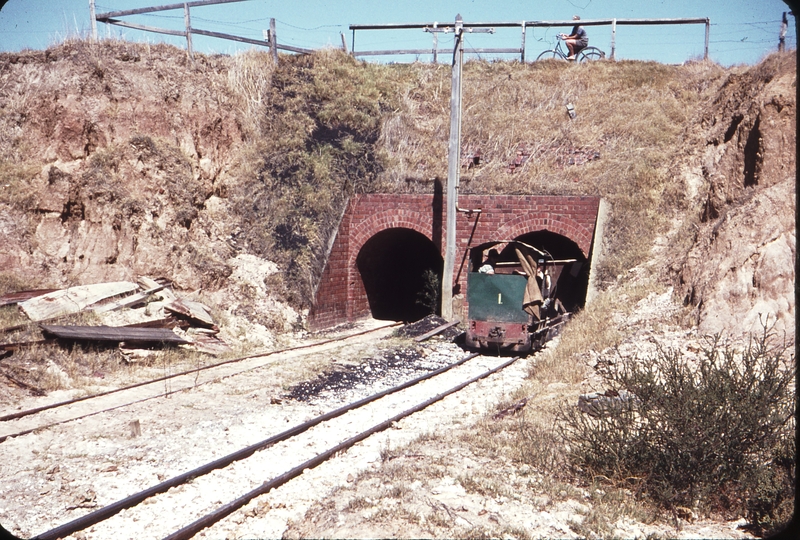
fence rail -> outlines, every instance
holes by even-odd
[[[315,50],[278,44],[274,18],[270,19],[270,30],[265,30],[263,40],[195,28],[191,24],[191,8],[242,2],[250,0],[198,0],[95,14],[95,0],[89,0],[93,39],[97,40],[97,22],[148,32],[185,37],[189,56],[193,59],[192,34],[240,42],[269,48],[276,62],[279,50],[302,54],[310,54]],[[438,44],[438,33],[452,32],[452,24],[428,23],[413,23],[349,25],[353,35],[349,52],[345,36],[342,32],[342,49],[355,57],[410,55],[432,55],[435,64],[439,54],[452,55],[452,49],[439,49]],[[356,46],[356,31],[405,30],[410,29],[423,30],[432,33],[432,47],[426,48],[357,51]],[[521,42],[519,47],[494,48],[464,48],[463,52],[469,54],[508,54],[519,55],[521,61],[525,62],[527,29],[541,27],[573,27],[576,21],[570,20],[524,20],[520,21],[463,23],[462,30],[467,33],[478,29],[521,28]],[[611,26],[611,51],[609,57],[614,60],[616,53],[616,27],[630,25],[670,25],[703,24],[705,28],[704,59],[708,59],[710,24],[710,18],[610,19],[579,20],[580,26]],[[124,17],[178,9],[184,10],[185,28],[181,30],[149,26],[120,20]],[[784,11],[778,49],[784,50],[788,15]]]
[[[189,56],[193,59],[192,35],[200,35],[229,40],[261,46],[269,47],[277,63],[277,50],[283,50],[303,54],[311,54],[313,50],[278,44],[274,18],[270,19],[270,28],[265,33],[265,40],[260,40],[218,32],[193,28],[191,24],[190,8],[240,2],[249,0],[196,0],[188,2],[124,10],[95,14],[94,0],[90,0],[90,12],[92,19],[93,39],[97,40],[96,29],[96,21],[143,31],[185,37],[187,41],[187,49]],[[153,27],[124,21],[118,18],[122,17],[179,9],[184,11],[185,28],[183,31],[164,28]]]
[[[435,63],[438,52],[451,52],[437,49],[437,33],[432,34],[434,43],[432,49],[416,49],[373,51],[356,51],[355,46],[356,31],[377,30],[402,30],[406,29],[441,30],[448,27],[437,22],[431,23],[374,24],[370,25],[350,25],[348,29],[352,30],[351,55],[358,56],[398,55],[409,54],[433,54]],[[521,61],[525,62],[525,40],[527,28],[546,27],[574,27],[577,21],[569,20],[541,21],[523,21],[514,22],[487,22],[463,23],[464,32],[468,32],[472,29],[499,28],[510,28],[517,27],[521,29],[521,44],[520,48],[496,49],[464,49],[464,53],[504,53],[519,54]],[[687,24],[705,24],[705,36],[704,59],[708,59],[708,53],[710,22],[710,18],[672,18],[670,19],[596,19],[579,21],[580,26],[612,26],[611,58],[615,58],[616,40],[616,25],[664,25]]]

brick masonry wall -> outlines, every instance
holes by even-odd
[[[370,238],[381,231],[392,228],[405,228],[414,230],[426,236],[443,252],[445,240],[446,205],[436,203],[433,195],[368,194],[352,197],[340,226],[315,296],[315,301],[309,313],[308,324],[311,329],[321,329],[356,320],[370,315],[368,300],[355,260],[361,249]],[[465,249],[492,240],[511,240],[527,233],[545,230],[567,237],[574,241],[588,259],[600,201],[599,197],[553,196],[473,195],[459,195],[458,206],[464,209],[482,210],[480,214],[458,213],[456,220],[456,274]],[[466,270],[458,275],[462,292],[466,286]]]

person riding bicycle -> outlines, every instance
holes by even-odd
[[[576,55],[582,50],[588,46],[588,35],[584,28],[577,23],[573,28],[570,35],[563,34],[559,34],[562,40],[564,40],[569,50],[568,60],[575,60]],[[579,22],[580,18],[578,15],[574,15],[572,19]]]

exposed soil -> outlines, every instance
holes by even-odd
[[[237,170],[246,160],[235,151],[253,134],[243,120],[247,104],[228,98],[236,60],[224,56],[202,57],[193,66],[172,47],[111,43],[95,48],[84,42],[69,42],[49,50],[0,55],[0,190],[0,266],[5,280],[31,287],[163,277],[215,307],[224,338],[242,350],[303,341],[303,312],[288,305],[268,284],[283,268],[237,244],[244,218],[233,214],[228,194],[241,186]],[[685,215],[675,216],[672,230],[657,240],[649,260],[609,286],[619,294],[654,275],[662,288],[638,304],[633,317],[609,317],[628,337],[618,350],[633,357],[661,345],[691,350],[703,334],[719,332],[741,337],[766,321],[792,344],[795,338],[796,53],[772,56],[754,68],[733,70],[685,143],[686,156],[672,167],[674,182],[685,190]],[[0,524],[19,536],[31,536],[185,470],[356,397],[443,365],[463,352],[452,341],[456,328],[422,345],[410,341],[443,322],[432,317],[405,327],[389,346],[283,362],[247,377],[122,409],[103,419],[88,420],[12,439],[0,445]],[[590,528],[599,501],[597,491],[565,485],[554,490],[554,479],[521,467],[469,442],[470,425],[487,420],[528,378],[536,359],[531,357],[341,456],[250,505],[200,536],[210,538],[472,537],[477,534],[528,537],[580,537],[580,522]],[[108,386],[123,385],[127,372],[101,366],[74,377],[45,358],[35,366],[15,365],[12,355],[1,359],[6,373],[0,397],[3,413],[93,391],[86,378]],[[608,537],[741,538],[743,520],[729,522],[688,516],[617,516]],[[522,414],[534,414],[537,405],[604,388],[594,368],[609,355],[588,350],[583,359],[590,374],[578,387],[554,382],[530,398]],[[123,538],[127,528],[117,525],[76,534],[74,538]],[[60,379],[62,389],[38,397],[36,372]],[[478,470],[500,487],[493,491],[463,488]],[[225,499],[211,488],[200,497],[211,507]],[[133,374],[143,378],[165,369],[154,364]],[[395,477],[401,466],[419,472],[419,478]],[[143,436],[131,437],[130,423],[139,420]],[[692,319],[688,329],[678,324],[689,307]],[[191,495],[177,493],[174,504],[183,505]],[[268,471],[252,473],[261,482]],[[311,441],[327,449],[329,441]]]

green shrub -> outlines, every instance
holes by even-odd
[[[417,293],[417,297],[415,303],[424,307],[434,314],[439,312],[440,299],[441,281],[440,276],[432,270],[428,269],[423,272],[423,289]]]
[[[605,374],[615,388],[633,393],[636,397],[633,406],[597,418],[586,415],[570,407],[561,411],[562,435],[569,447],[569,459],[578,470],[594,477],[603,476],[617,483],[630,483],[665,508],[672,510],[682,506],[731,515],[746,515],[754,529],[761,531],[778,529],[789,520],[794,499],[794,359],[785,346],[773,346],[774,337],[766,328],[761,336],[752,338],[742,352],[716,338],[711,339],[697,360],[685,358],[678,351],[660,349],[655,357],[628,363]]]

